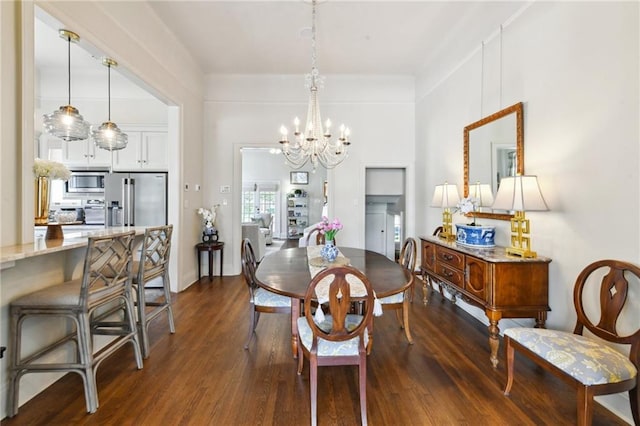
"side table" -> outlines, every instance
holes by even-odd
[[[209,268],[208,273],[208,277],[211,279],[213,275],[213,255],[214,251],[220,251],[220,276],[223,277],[223,262],[224,242],[218,241],[209,241],[207,242],[203,242],[196,245],[198,260],[198,278],[200,281],[201,275],[201,253],[206,251],[208,254]]]

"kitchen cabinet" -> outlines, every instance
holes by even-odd
[[[92,166],[108,167],[111,163],[111,152],[98,148],[95,145],[90,139],[79,141],[66,142],[61,139],[51,135],[44,134],[40,136],[39,147],[39,157],[43,159],[55,160],[61,162],[70,168]]]
[[[114,165],[114,170],[125,171],[133,171],[141,169],[151,171],[168,171],[168,139],[166,131],[140,131],[123,129],[128,136],[128,144],[126,148],[115,152]]]
[[[483,309],[489,321],[488,332],[489,332],[490,360],[494,368],[498,365],[499,331],[498,324],[501,318],[535,318],[536,327],[544,327],[549,308],[548,301],[548,266],[552,259],[542,257],[532,258],[523,258],[507,255],[504,247],[482,248],[473,248],[442,240],[436,237],[421,237],[421,271],[425,281],[424,295],[428,294],[426,287],[427,283],[437,283],[451,294],[454,302],[458,296],[468,303]]]

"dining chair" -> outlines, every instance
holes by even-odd
[[[315,238],[315,244],[318,245],[324,245],[325,243],[325,234],[322,233],[320,228],[316,228],[309,232],[309,233],[306,238],[306,246],[309,246],[311,241],[313,241],[312,238]],[[334,245],[337,244],[334,236]]]
[[[291,305],[292,301],[290,297],[280,295],[269,291],[259,286],[256,280],[255,275],[257,264],[255,256],[250,240],[246,238],[242,241],[241,252],[241,260],[243,275],[249,291],[249,328],[248,337],[244,349],[248,350],[251,341],[254,335],[261,313],[287,313],[291,316]]]
[[[372,287],[366,275],[349,265],[322,270],[311,281],[304,299],[304,316],[297,319],[298,331],[298,374],[302,374],[304,357],[309,359],[310,379],[311,425],[317,425],[317,370],[318,366],[359,365],[359,387],[361,419],[363,425],[367,425],[366,396],[366,362],[368,339],[368,329],[371,325],[374,302]],[[317,325],[312,309],[314,301],[321,302],[320,294],[324,294],[328,301],[330,314],[325,315],[321,323]],[[364,301],[362,315],[350,314],[352,300],[360,300]],[[351,295],[357,293],[357,297]]]
[[[409,321],[409,304],[412,299],[415,279],[414,271],[415,267],[417,252],[417,244],[415,238],[407,237],[403,244],[400,255],[399,262],[411,275],[411,282],[408,288],[401,292],[379,299],[383,310],[396,310],[396,317],[400,323],[400,327],[404,329],[405,335],[409,344],[413,344],[413,340],[410,332]]]
[[[168,319],[170,333],[175,333],[175,326],[172,308],[172,303],[169,274],[169,258],[171,249],[172,225],[146,228],[140,251],[140,259],[133,262],[133,280],[132,284],[136,295],[136,305],[138,316],[138,327],[141,340],[142,352],[144,359],[149,357],[150,347],[148,330],[150,322],[166,311]]]
[[[592,424],[594,396],[628,391],[632,414],[635,424],[640,425],[639,405],[640,399],[638,372],[640,365],[640,329],[638,325],[639,315],[631,306],[638,306],[640,285],[640,268],[627,262],[612,260],[602,260],[589,264],[579,275],[574,286],[574,306],[578,317],[573,332],[533,328],[516,327],[505,330],[507,366],[507,381],[504,393],[508,397],[513,384],[515,349],[545,369],[577,389],[577,424],[583,426]],[[630,345],[628,358],[609,344]],[[599,300],[588,299],[587,294],[599,295]],[[631,326],[620,320],[622,315],[630,321]],[[625,307],[628,296],[636,296]],[[585,327],[589,333],[588,337],[583,335]],[[629,282],[636,286],[630,289]],[[620,334],[620,329],[624,329],[624,334]],[[636,327],[635,332],[630,329]]]
[[[131,291],[132,250],[134,239],[134,231],[109,235],[89,237],[84,262],[82,277],[21,296],[10,303],[10,343],[8,405],[8,416],[12,417],[19,412],[19,383],[22,376],[29,373],[75,372],[83,378],[87,412],[94,413],[99,405],[96,381],[96,372],[101,362],[128,342],[132,343],[137,368],[142,369],[143,365]],[[74,330],[31,354],[22,354],[22,327],[28,320],[36,317],[65,317],[71,319],[75,325]],[[47,362],[46,355],[70,342],[75,342],[74,360],[63,362]],[[105,315],[101,311],[119,303],[123,305],[124,319],[118,314]],[[94,339],[95,335],[114,336],[96,351]],[[127,363],[120,363],[125,368]]]

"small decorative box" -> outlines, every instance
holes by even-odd
[[[495,226],[479,225],[474,225],[456,224],[456,243],[474,247],[495,247],[494,239],[495,233]]]

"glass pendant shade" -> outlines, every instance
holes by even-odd
[[[128,140],[127,134],[121,131],[116,124],[110,121],[105,122],[96,130],[91,130],[91,137],[97,147],[111,151],[123,149],[127,146]]]
[[[59,32],[60,37],[66,39],[68,44],[68,104],[49,114],[44,115],[43,122],[45,132],[62,139],[66,141],[72,141],[85,140],[89,137],[90,124],[83,119],[82,115],[80,115],[78,109],[71,105],[71,78],[70,47],[72,42],[78,42],[80,38],[77,34],[62,28]]]
[[[44,115],[44,128],[47,133],[60,138],[66,141],[70,141],[87,140],[90,127],[89,123],[85,121],[76,108],[70,105],[61,106],[61,107],[52,113]]]
[[[91,138],[97,147],[106,150],[111,151],[124,149],[127,145],[128,141],[128,137],[126,133],[122,132],[115,123],[111,121],[110,112],[111,108],[110,87],[110,75],[111,67],[117,66],[117,62],[115,60],[108,58],[103,58],[102,62],[108,69],[108,120],[104,122],[95,131],[92,127],[91,134]]]

